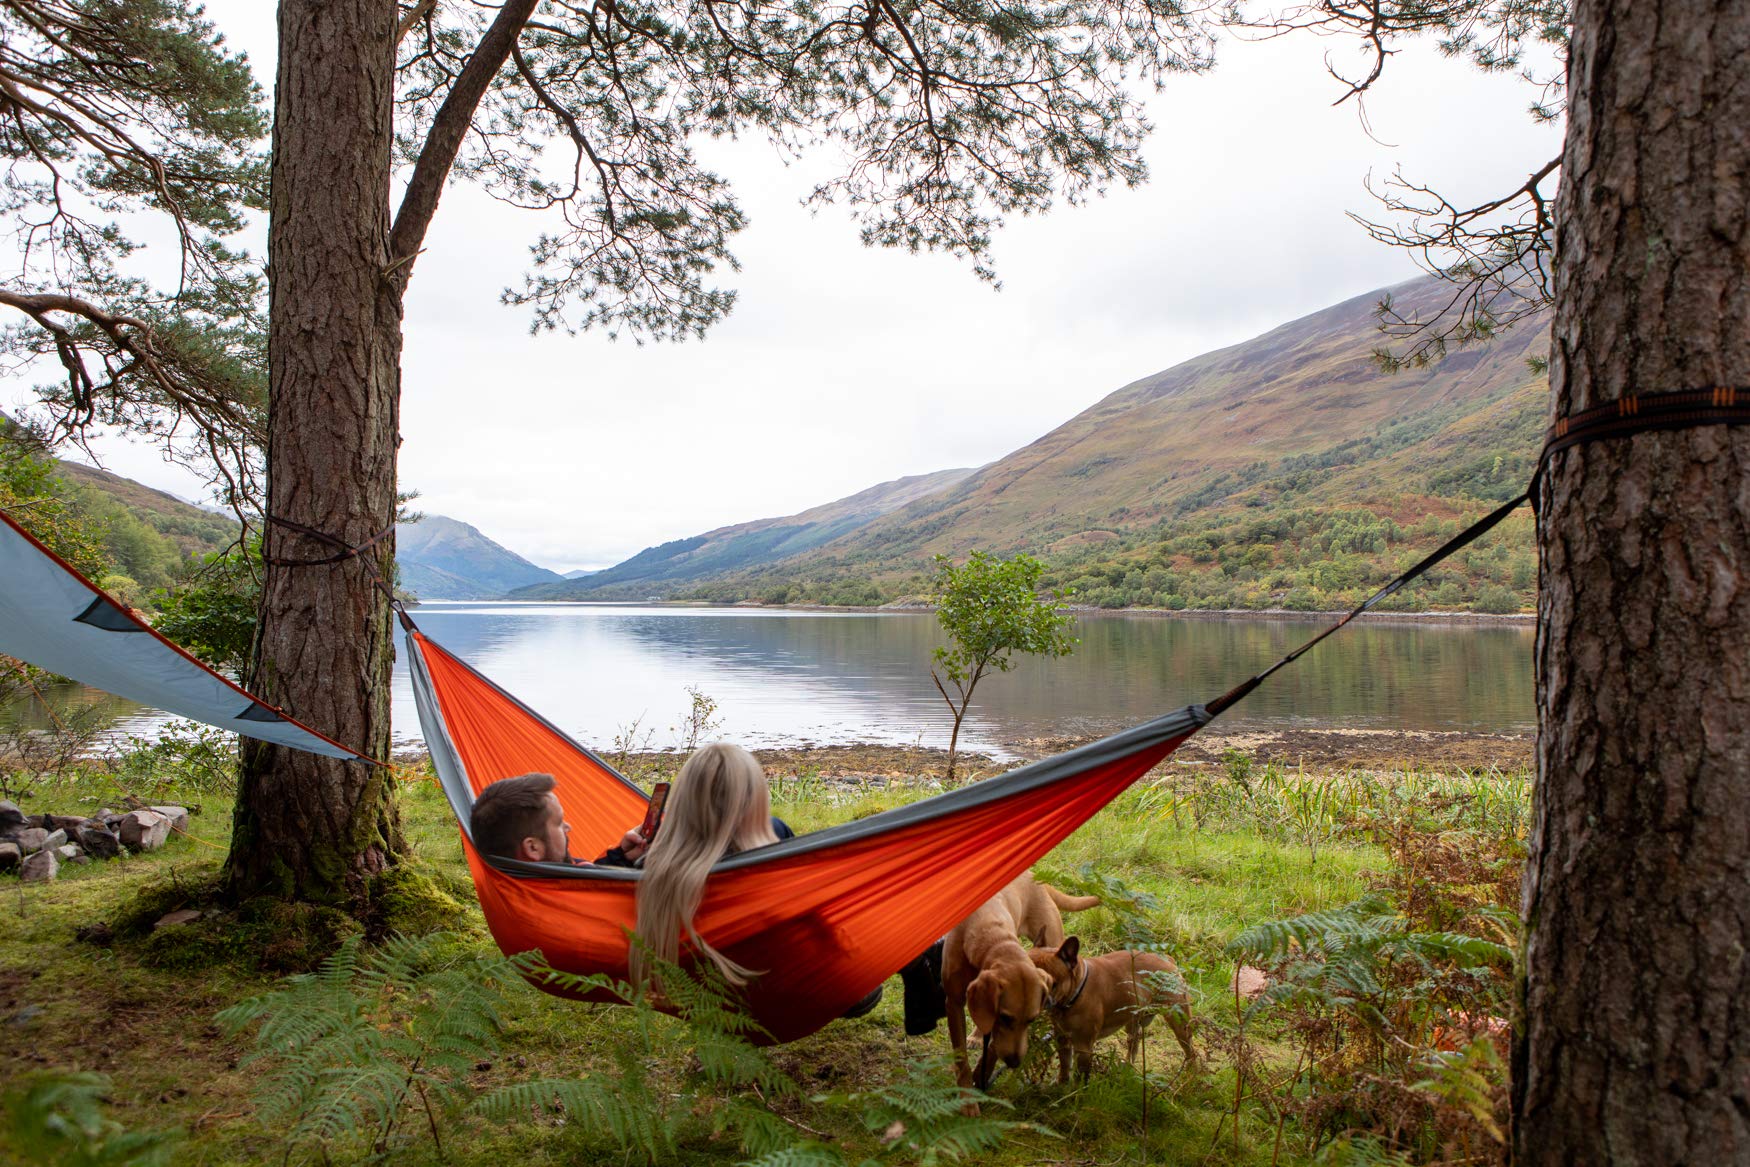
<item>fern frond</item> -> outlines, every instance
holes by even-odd
[[[836,1149],[821,1143],[810,1141],[793,1144],[767,1153],[737,1166],[739,1167],[847,1167],[848,1161]]]

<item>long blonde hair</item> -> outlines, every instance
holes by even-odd
[[[678,962],[680,933],[684,929],[697,953],[710,959],[732,985],[744,985],[755,974],[711,947],[694,929],[694,916],[701,902],[710,868],[724,856],[778,841],[770,821],[770,793],[762,767],[750,752],[725,742],[703,746],[687,759],[672,786],[660,830],[646,857],[637,897],[637,940],[630,950],[630,968],[634,983],[648,978],[650,960]]]

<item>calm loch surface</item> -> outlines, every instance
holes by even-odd
[[[717,702],[722,737],[752,746],[866,742],[945,746],[951,720],[929,677],[930,651],[939,641],[933,613],[837,613],[750,609],[440,602],[421,605],[412,612],[424,632],[585,744],[604,750],[637,719],[656,748],[676,745],[691,686]],[[1535,726],[1531,625],[1364,621],[1334,636],[1269,681],[1219,722],[1233,728],[1314,728],[1333,725],[1410,730],[1528,731]],[[962,737],[966,749],[998,750],[1006,743],[1109,732],[1190,703],[1210,700],[1301,643],[1327,622],[1232,619],[1181,619],[1115,613],[1079,615],[1075,654],[1051,661],[1018,658],[1014,670],[982,682]],[[162,714],[84,690],[60,695],[71,702],[101,701],[117,715],[114,732],[150,735],[165,719]],[[403,656],[395,673],[394,714],[397,744],[421,742]]]
[[[691,685],[718,702],[723,736],[752,745],[867,742],[945,745],[951,719],[929,676],[930,651],[940,640],[932,613],[847,614],[751,609],[432,603],[413,612],[423,631],[584,743],[604,747],[636,717],[655,734],[655,746],[674,744]],[[991,748],[1022,740],[1109,732],[1193,702],[1210,700],[1299,644],[1329,622],[1307,621],[1177,619],[1154,616],[1089,614],[1078,617],[1079,646],[1071,656],[1048,661],[1020,658],[1012,671],[981,682],[963,737],[968,748]],[[1228,726],[1314,727],[1341,724],[1376,728],[1518,732],[1535,727],[1532,661],[1531,626],[1373,622],[1345,629],[1281,672],[1222,720]],[[405,668],[398,665],[395,698],[396,738],[412,742],[418,735]]]

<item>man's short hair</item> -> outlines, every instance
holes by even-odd
[[[545,820],[549,812],[547,797],[555,788],[556,782],[552,774],[531,773],[497,781],[487,786],[476,799],[471,812],[471,832],[475,846],[481,853],[514,858],[521,842],[526,837],[544,837]]]

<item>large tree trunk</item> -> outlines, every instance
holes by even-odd
[[[268,503],[270,514],[329,534],[357,547],[394,522],[402,283],[391,277],[389,188],[396,6],[386,0],[282,0],[272,171]],[[256,693],[367,757],[386,758],[390,741],[390,672],[393,653],[389,608],[366,568],[388,575],[394,546],[390,535],[361,562],[267,568],[254,682]],[[339,903],[358,898],[363,879],[393,861],[400,847],[399,822],[386,770],[272,746],[247,748],[227,876],[235,895],[268,894]],[[316,559],[335,549],[270,521],[265,532],[269,559]]]
[[[1750,1164],[1750,429],[1713,426],[1597,442],[1557,455],[1541,488],[1538,788],[1525,893],[1524,1028],[1514,1048],[1514,1150],[1518,1164]],[[1575,12],[1551,372],[1557,414],[1640,393],[1750,384],[1750,8],[1741,0],[1582,0]]]

